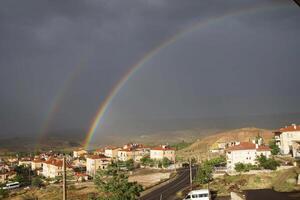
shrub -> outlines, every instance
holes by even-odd
[[[168,158],[164,157],[162,161],[162,166],[165,168],[169,167],[171,163],[171,162]]]
[[[269,160],[266,156],[262,155],[259,155],[261,156],[257,157],[257,161],[259,162],[259,166],[260,166],[265,169],[276,170],[279,165],[279,162],[272,158],[269,158]]]
[[[238,172],[247,172],[251,170],[257,169],[257,166],[250,164],[238,163],[236,164],[235,165],[235,170]]]

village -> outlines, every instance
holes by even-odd
[[[300,151],[300,126],[295,124],[284,127],[272,132],[272,139],[267,145],[263,137],[258,135],[254,138],[249,138],[249,142],[234,141],[218,142],[216,146],[210,147],[207,157],[201,160],[195,156],[187,157],[181,157],[181,150],[169,144],[164,144],[156,146],[148,146],[144,144],[130,143],[120,147],[110,146],[89,151],[81,148],[73,150],[71,154],[49,151],[40,153],[36,155],[29,153],[27,155],[3,156],[0,159],[0,175],[1,191],[9,191],[13,194],[15,190],[9,190],[15,188],[29,190],[34,187],[36,188],[47,187],[54,185],[61,185],[64,166],[66,169],[68,185],[92,184],[94,178],[100,170],[104,170],[114,163],[129,175],[129,181],[135,181],[142,185],[145,190],[176,177],[177,170],[182,169],[186,167],[191,169],[197,166],[196,174],[193,174],[191,181],[197,187],[202,187],[206,184],[210,184],[212,189],[219,190],[216,181],[222,177],[239,175],[244,174],[249,175],[254,174],[258,176],[275,171],[282,171],[291,169],[296,170],[297,177],[287,182],[295,188],[299,188],[300,184],[300,173],[299,169]],[[240,186],[231,186],[225,191],[219,191],[220,194],[228,195],[232,191],[236,191]],[[209,176],[207,171],[207,166],[211,166],[212,172]],[[202,177],[205,174],[210,177]]]

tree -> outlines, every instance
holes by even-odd
[[[128,170],[130,171],[134,169],[134,163],[133,159],[128,159],[130,160],[125,161],[125,165]]]
[[[205,162],[208,162],[206,163],[214,167],[219,166],[226,165],[226,160],[225,156],[218,156],[220,157],[216,157],[211,159]]]
[[[30,179],[31,176],[33,176],[33,174],[32,170],[28,167],[22,165],[20,166],[16,166],[14,169],[14,170],[17,174],[15,178],[13,179],[18,182],[22,185],[29,185],[31,184]]]
[[[8,191],[1,188],[0,189],[0,199],[8,197],[8,193],[9,195]]]
[[[162,161],[162,166],[165,168],[169,167],[171,163],[171,162],[168,158],[164,157]]]
[[[280,149],[276,143],[275,138],[272,138],[269,143],[269,148],[270,146],[272,155],[278,155],[280,151]]]
[[[279,165],[279,164],[275,159],[271,158],[268,159],[266,156],[262,155],[261,154],[258,158],[257,156],[257,161],[259,162],[259,166],[260,166],[265,169],[276,170]]]
[[[235,166],[235,171],[240,172],[244,172],[246,167],[245,168],[245,164],[241,163],[236,163]]]
[[[147,166],[151,166],[151,163],[153,166],[153,162],[154,163],[152,159],[151,160],[149,156],[145,156],[141,158],[140,161],[142,165]]]
[[[256,169],[257,167],[249,163],[248,164],[240,163],[236,163],[235,166],[235,170],[238,172],[247,172],[251,170]]]
[[[205,184],[211,181],[212,179],[212,175],[213,169],[211,165],[207,163],[205,163],[199,167],[196,175],[195,181],[201,184]]]
[[[94,182],[101,195],[98,199],[99,200],[109,199],[112,200],[133,200],[137,199],[140,195],[140,192],[144,190],[143,189],[141,185],[140,185],[135,182],[128,182],[128,176],[121,172],[113,165],[112,165],[107,168],[107,170],[99,170],[96,175]]]
[[[36,187],[41,187],[43,184],[43,182],[40,177],[34,177],[31,182],[32,185]]]

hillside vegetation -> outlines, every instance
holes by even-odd
[[[267,145],[268,143],[273,136],[272,130],[262,129],[252,127],[250,128],[244,128],[227,131],[221,132],[211,135],[197,139],[198,140],[186,148],[183,149],[178,152],[178,156],[182,158],[186,158],[193,157],[200,160],[206,159],[206,157],[212,154],[209,154],[209,149],[217,147],[217,142],[221,142],[239,141],[244,142],[249,141],[256,138],[257,136],[261,136],[264,140],[264,141]]]

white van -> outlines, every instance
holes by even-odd
[[[209,190],[207,189],[202,189],[198,190],[194,190],[188,193],[188,195],[183,199],[186,200],[211,200],[211,195]]]
[[[12,183],[7,183],[5,187],[2,188],[4,189],[13,189],[21,187],[20,186],[19,182],[14,182]]]

